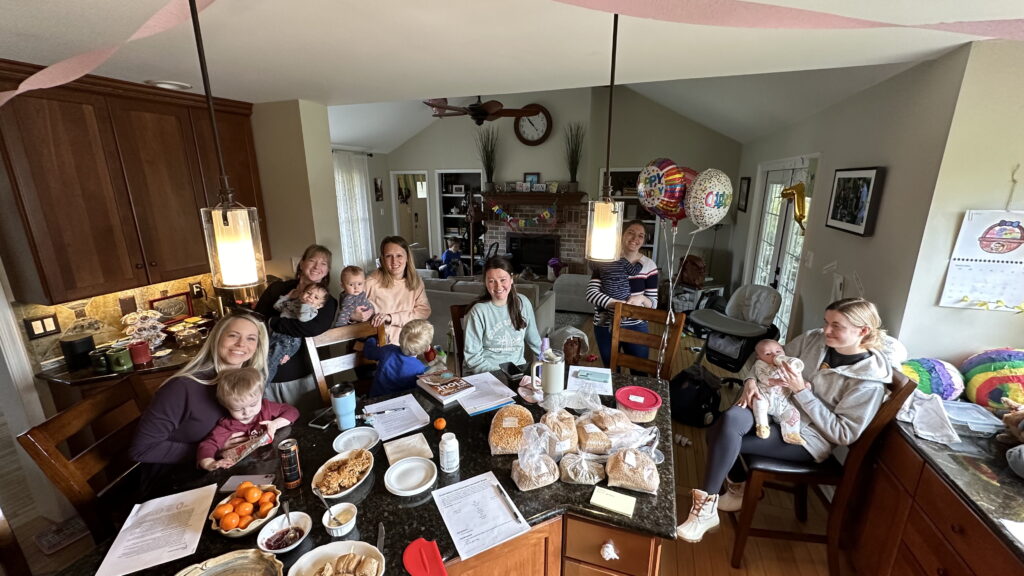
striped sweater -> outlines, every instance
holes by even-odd
[[[633,264],[623,257],[614,262],[594,265],[592,276],[587,288],[586,297],[595,307],[594,322],[595,326],[610,326],[614,316],[614,304],[618,301],[625,301],[632,295],[643,295],[650,299],[656,308],[658,299],[658,270],[653,260],[642,255],[640,259]],[[622,325],[635,325],[644,321],[633,319],[624,319]]]

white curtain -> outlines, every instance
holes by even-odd
[[[335,150],[333,156],[338,214],[340,227],[341,261],[332,266],[340,271],[344,265],[359,265],[369,272],[373,269],[375,257],[374,239],[368,198],[370,182],[366,156],[362,154]]]

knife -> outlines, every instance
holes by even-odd
[[[383,554],[383,549],[385,534],[385,530],[383,522],[379,522],[378,529],[378,533],[376,546],[379,551]]]

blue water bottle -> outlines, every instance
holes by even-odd
[[[340,430],[346,430],[356,427],[356,422],[355,414],[356,406],[356,396],[353,386],[342,384],[337,384],[330,389],[332,400],[332,407],[335,413]]]

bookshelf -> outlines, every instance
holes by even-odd
[[[642,246],[641,252],[658,263],[660,221],[640,204],[636,188],[636,183],[643,168],[611,168],[612,201],[623,202],[624,211],[623,218],[624,223],[638,219],[645,223],[647,243]],[[599,185],[603,186],[606,171],[602,168],[599,174]]]
[[[438,224],[438,233],[435,238],[437,249],[432,252],[439,255],[447,249],[447,240],[452,237],[459,238],[462,242],[462,258],[468,266],[470,262],[469,228],[466,215],[470,201],[475,202],[478,208],[482,209],[482,170],[436,170],[438,198],[435,220]],[[474,255],[478,255],[480,248],[479,244],[474,250]]]

